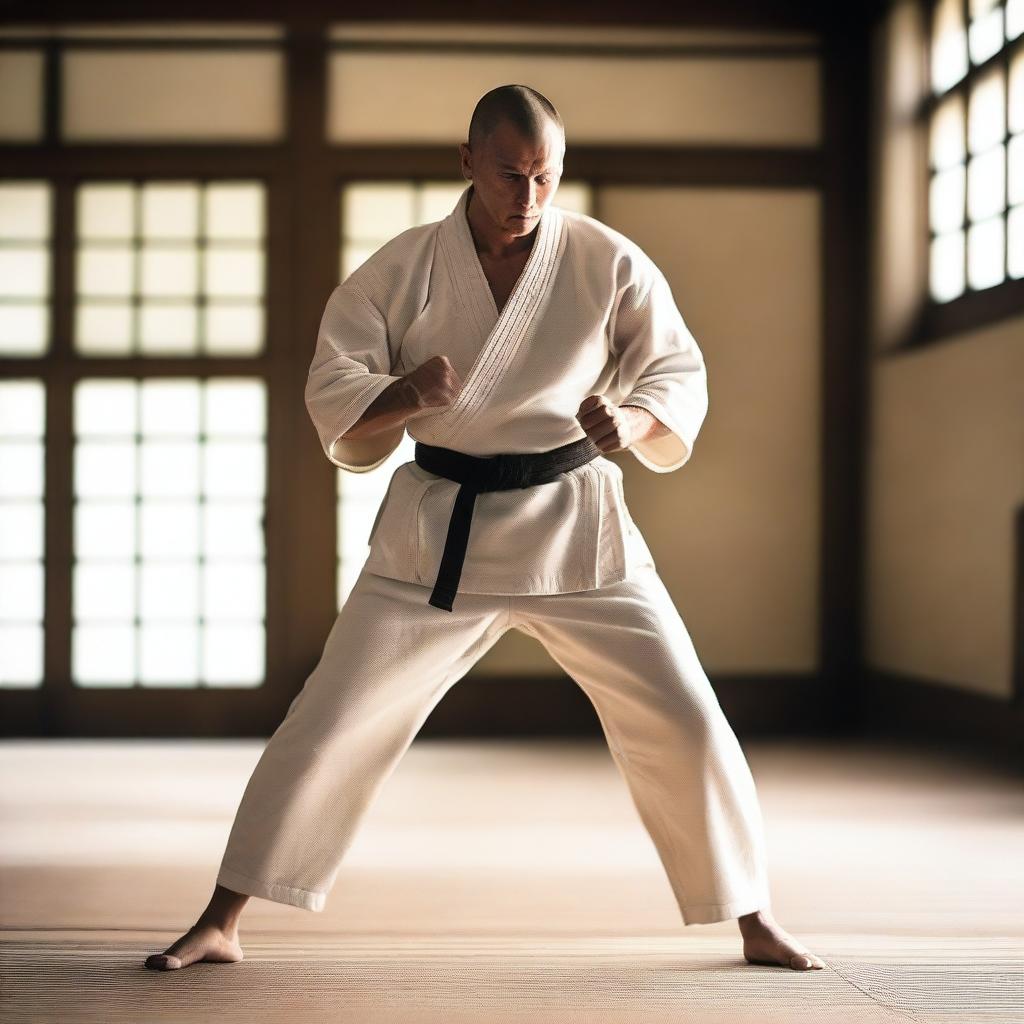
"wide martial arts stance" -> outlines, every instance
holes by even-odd
[[[321,911],[361,817],[441,696],[510,628],[532,634],[591,698],[614,758],[662,860],[686,925],[738,918],[746,960],[810,970],[824,964],[773,921],[759,802],[749,767],[624,500],[621,470],[605,453],[626,449],[655,473],[674,471],[688,460],[708,406],[705,364],[659,269],[635,243],[595,219],[554,206],[566,144],[561,118],[543,95],[519,85],[498,87],[479,99],[460,153],[467,186],[448,217],[398,234],[334,289],[326,305],[305,393],[305,402],[329,461],[352,472],[372,470],[394,451],[406,428],[417,442],[415,459],[396,468],[370,534],[369,558],[329,633],[322,656],[270,739],[250,779],[231,829],[211,901],[192,929],[146,966],[173,970],[196,961],[239,961],[238,918],[249,896]]]

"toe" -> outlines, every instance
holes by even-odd
[[[798,953],[790,957],[790,966],[795,969],[800,970],[807,970],[812,968],[813,964],[812,960],[808,955]]]
[[[808,963],[800,969],[823,969],[824,963],[818,956],[807,950],[803,950],[795,959],[803,959]]]
[[[146,959],[145,965],[148,967],[161,970],[171,970],[180,969],[182,965],[181,960],[177,957],[164,954],[155,954]]]

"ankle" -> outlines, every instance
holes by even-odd
[[[237,935],[238,923],[244,908],[249,900],[249,896],[235,892],[217,884],[206,907],[200,917],[200,923],[218,928],[227,936],[232,937]]]
[[[204,912],[198,919],[194,927],[211,927],[219,931],[227,937],[231,938],[237,936],[238,926],[238,917],[225,917],[221,914]]]
[[[739,916],[737,919],[740,929],[767,925],[770,912],[764,909],[760,909],[753,912]]]

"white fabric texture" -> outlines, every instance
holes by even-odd
[[[315,911],[321,910],[364,813],[439,700],[508,629],[519,629],[539,640],[565,672],[582,687],[597,710],[609,747],[664,865],[685,924],[716,922],[770,907],[762,819],[750,769],[624,499],[621,468],[601,456],[545,485],[478,494],[458,596],[450,613],[429,605],[458,485],[408,462],[396,468],[370,534],[370,554],[327,638],[323,654],[265,749],[245,789],[216,880],[232,890]],[[338,467],[362,473],[382,464],[407,430],[417,440],[480,456],[550,450],[586,436],[575,416],[584,398],[595,393],[651,411],[672,433],[629,448],[641,463],[656,472],[670,472],[687,462],[708,407],[705,363],[660,271],[635,243],[592,218],[550,205],[543,211],[525,267],[500,315],[475,250],[466,214],[471,184],[445,219],[401,233],[333,290],[325,309],[305,392],[306,405],[326,455]],[[391,382],[438,354],[447,354],[464,385],[451,405],[420,411],[403,426],[359,441],[340,437]]]
[[[323,654],[268,743],[248,783],[229,834],[217,881],[231,890],[314,911],[322,910],[342,861],[367,808],[441,698],[508,629],[519,629],[539,640],[565,672],[583,688],[596,709],[613,756],[661,858],[685,924],[711,923],[770,907],[763,827],[755,785],[740,745],[701,666],[688,633],[654,566],[647,564],[632,579],[597,590],[561,595],[462,595],[449,614],[427,604],[427,588],[362,571],[328,635]]]
[[[404,426],[414,439],[476,455],[547,451],[586,436],[575,415],[590,394],[606,395],[613,403],[644,407],[672,430],[669,435],[633,444],[629,449],[644,466],[662,474],[680,468],[689,458],[708,407],[705,360],[676,306],[665,276],[637,244],[594,218],[550,205],[542,212],[528,261],[500,315],[478,258],[466,214],[471,183],[447,218],[403,232],[383,246],[332,291],[325,308],[305,390],[305,402],[326,456],[338,467],[362,473],[380,465],[401,442],[402,426],[359,440],[341,438],[383,389],[433,356],[447,355],[464,385],[451,405],[418,411]],[[479,494],[458,593],[506,595],[578,592],[621,581],[652,557],[625,504],[619,465],[602,456],[550,483],[527,488]],[[435,582],[459,483],[428,473],[411,460],[396,468],[370,533],[367,567],[379,575],[430,586]]]

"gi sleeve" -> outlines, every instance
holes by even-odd
[[[396,449],[404,434],[404,425],[362,439],[344,439],[341,435],[351,428],[378,395],[401,376],[390,374],[391,361],[385,317],[370,299],[357,279],[351,276],[332,290],[320,323],[315,352],[310,366],[304,395],[305,403],[327,458],[336,466],[355,472],[367,472],[379,466]]]
[[[627,447],[643,465],[655,472],[664,473],[680,468],[690,457],[695,441],[708,409],[707,376],[702,353],[679,312],[667,281],[656,265],[650,264],[649,273],[625,287],[618,303],[612,331],[612,348],[618,359],[619,392],[626,395],[619,404],[646,409],[670,429],[671,433],[655,439],[638,441]]]

